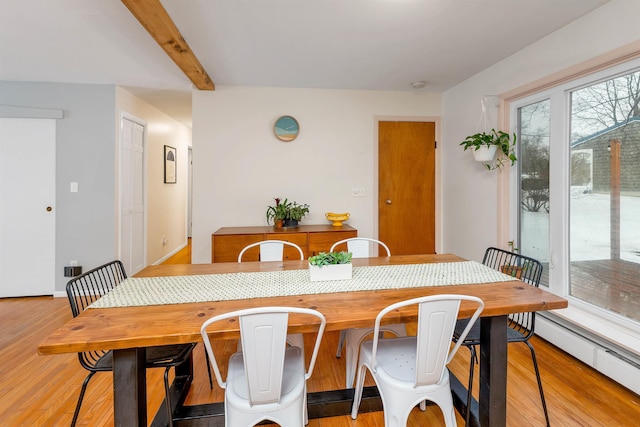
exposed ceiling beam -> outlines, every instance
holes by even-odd
[[[171,18],[162,5],[159,0],[122,0],[123,3],[137,19],[147,31],[199,90],[215,90],[215,85],[198,59],[190,48]]]

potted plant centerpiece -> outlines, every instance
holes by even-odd
[[[522,265],[501,265],[500,270],[501,272],[517,279],[521,279],[524,272],[529,269],[534,268],[534,263],[529,260],[523,260]]]
[[[474,160],[482,162],[488,170],[499,169],[509,161],[514,165],[517,159],[515,155],[516,135],[515,133],[511,135],[505,132],[493,129],[489,132],[481,132],[467,137],[464,141],[460,143],[464,148],[464,150],[473,149]],[[495,158],[497,150],[499,154],[497,158]]]
[[[308,257],[310,278],[311,281],[318,281],[341,280],[351,279],[352,275],[352,263],[351,265],[352,256],[351,252],[341,251],[343,252],[322,252],[317,255]]]

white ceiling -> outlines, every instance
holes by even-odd
[[[411,82],[427,81],[424,91],[440,92],[447,89],[600,6],[609,0],[160,0],[216,85],[233,85],[377,90],[412,90]],[[0,80],[116,84],[124,87],[181,121],[191,123],[191,83],[146,32],[119,0],[0,0]]]

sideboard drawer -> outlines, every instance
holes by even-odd
[[[333,244],[338,241],[348,238],[357,237],[357,231],[353,230],[348,231],[338,231],[327,233],[320,232],[316,233],[309,233],[309,256],[314,256],[321,252],[328,252]]]

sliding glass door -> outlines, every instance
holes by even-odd
[[[571,106],[570,125],[570,244],[571,278],[568,294],[595,306],[635,320],[640,320],[640,106],[640,71],[635,71],[594,83],[569,92],[569,101]]]
[[[512,126],[518,134],[518,164],[514,187],[512,211],[517,230],[514,244],[522,254],[539,259],[546,266],[542,284],[554,292],[570,299],[570,307],[577,307],[589,313],[589,318],[606,320],[607,325],[622,325],[640,330],[640,61],[636,60],[547,90],[511,103]]]

